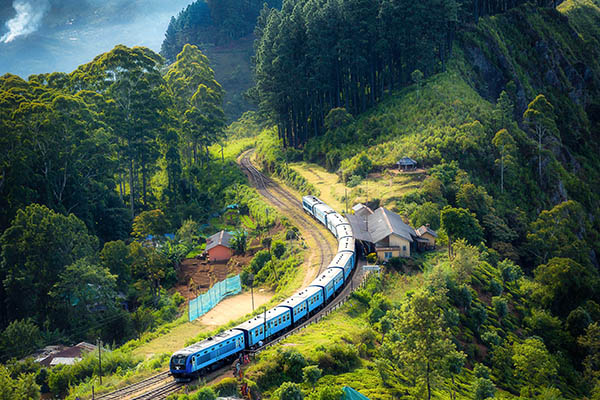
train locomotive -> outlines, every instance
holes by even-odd
[[[327,228],[338,240],[338,252],[325,270],[321,272],[309,286],[299,291],[275,307],[260,314],[230,329],[175,352],[170,359],[170,373],[178,381],[190,380],[206,373],[226,362],[231,362],[243,352],[256,349],[297,326],[315,314],[333,299],[350,280],[357,261],[355,242],[351,226],[346,218],[334,210],[315,196],[303,196],[302,201],[303,209]]]

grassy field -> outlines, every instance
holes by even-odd
[[[394,171],[385,171],[381,173],[372,173],[358,185],[351,188],[342,183],[337,175],[316,164],[302,162],[289,164],[292,168],[306,179],[320,191],[322,200],[338,211],[346,211],[345,197],[346,193],[348,197],[348,209],[357,203],[378,198],[383,206],[393,208],[397,199],[406,192],[419,188],[426,175],[425,173],[419,174],[401,174]]]

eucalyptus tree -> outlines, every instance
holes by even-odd
[[[89,89],[103,94],[112,105],[111,110],[105,117],[113,132],[115,140],[119,148],[119,160],[125,167],[128,173],[130,211],[133,217],[137,200],[136,185],[141,171],[141,191],[143,204],[147,204],[147,182],[153,167],[159,155],[156,137],[165,120],[167,100],[163,94],[164,84],[160,69],[164,61],[159,55],[144,47],[129,48],[119,44],[113,49],[96,57],[93,61],[77,68],[70,76],[72,89]]]
[[[187,44],[177,56],[176,62],[171,65],[165,76],[165,80],[169,89],[173,93],[175,100],[175,107],[182,120],[183,139],[185,143],[184,152],[190,165],[197,163],[199,150],[205,149],[208,158],[208,147],[219,140],[222,135],[225,124],[225,117],[222,106],[224,92],[221,86],[214,78],[214,72],[210,67],[208,58],[195,46]]]

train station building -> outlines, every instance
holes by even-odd
[[[379,208],[374,212],[369,209],[367,213],[363,207],[358,207],[354,214],[347,214],[346,216],[352,227],[355,239],[362,245],[365,253],[375,252],[380,260],[385,261],[395,257],[410,257],[413,252],[434,248],[437,235],[434,231],[427,227],[422,227],[416,230],[402,220],[401,216],[383,207]]]

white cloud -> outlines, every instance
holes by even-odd
[[[49,8],[49,4],[48,0],[15,0],[13,3],[13,7],[17,13],[16,16],[6,22],[6,27],[10,30],[0,38],[0,43],[8,43],[20,36],[27,35],[37,30],[45,14]]]

